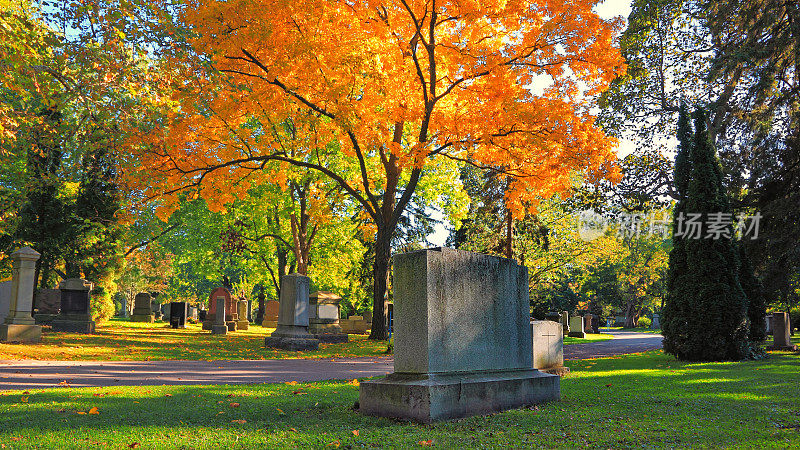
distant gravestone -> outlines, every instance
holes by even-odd
[[[660,316],[658,313],[654,313],[653,316],[650,328],[656,330],[661,328],[660,321]]]
[[[371,324],[372,322],[373,316],[373,312],[372,310],[368,310],[363,313],[363,320],[364,320]]]
[[[594,315],[593,314],[591,323],[592,321],[591,327],[592,333],[597,334],[601,331],[599,331],[601,320],[600,316]]]
[[[186,328],[186,323],[188,315],[188,304],[185,302],[171,302],[169,305],[169,320],[171,328],[177,329],[178,328]]]
[[[340,326],[343,332],[349,334],[365,334],[368,329],[370,324],[365,320],[363,316],[352,315],[347,319],[340,319]]]
[[[567,337],[570,331],[570,319],[568,311],[562,311],[560,317],[560,321],[562,325],[563,335]]]
[[[583,318],[579,316],[575,316],[570,318],[570,331],[567,335],[571,337],[581,338],[585,338],[584,326],[584,322]]]
[[[561,326],[558,322],[547,320],[531,322],[533,362],[533,368],[537,369],[541,371],[562,376],[570,372],[570,368],[563,366],[563,331]]]
[[[773,326],[772,328],[773,322],[773,316],[772,314],[768,314],[765,316],[766,332],[769,336],[773,334]]]
[[[792,344],[791,341],[790,318],[788,313],[782,312],[772,312],[773,320],[773,344],[766,349],[771,350],[776,350],[793,351],[797,350],[797,346]]]
[[[237,330],[249,330],[249,321],[247,320],[248,312],[248,300],[239,300],[237,303],[237,313],[238,317],[237,324]]]
[[[196,323],[197,322],[199,318],[198,313],[198,309],[197,307],[193,305],[189,305],[187,308],[187,321],[194,323]]]
[[[238,310],[236,302],[232,297],[228,289],[222,287],[218,287],[212,291],[209,300],[209,307],[203,325],[203,330],[211,330],[214,323],[216,323],[217,306],[216,299],[221,296],[225,299],[224,307],[222,313],[223,320],[228,327],[229,331],[236,331],[236,320],[238,320]]]
[[[59,317],[55,319],[51,323],[53,331],[64,331],[91,334],[95,332],[95,323],[92,319],[90,307],[90,298],[89,294],[93,286],[92,282],[79,278],[70,278],[62,281],[59,285],[61,292],[61,305]]]
[[[43,324],[50,324],[58,315],[60,311],[61,295],[61,291],[58,289],[39,289],[36,293],[34,299],[34,306],[37,310],[37,312],[34,316],[36,323]]]
[[[561,317],[560,313],[551,311],[552,312],[548,312],[545,316],[545,319],[548,320],[558,323],[560,323],[561,319],[559,318]]]
[[[213,315],[214,322],[211,328],[212,334],[227,334],[228,330],[228,326],[226,325],[225,316],[224,312],[222,313]],[[225,296],[219,295],[213,303],[215,311],[223,312],[225,309],[227,300]]]
[[[266,302],[264,309],[264,312],[262,324],[263,327],[273,328],[277,328],[278,324],[278,319],[279,307],[280,305],[278,301],[271,300]]]
[[[339,303],[342,298],[330,292],[318,291],[311,294],[309,300],[309,332],[322,343],[340,343],[348,341],[348,335],[341,330],[339,317],[340,311]]]
[[[37,343],[41,342],[41,325],[37,325],[31,314],[33,303],[34,289],[36,281],[36,264],[40,257],[39,253],[29,247],[24,247],[10,254],[12,265],[12,276],[11,285],[7,295],[8,305],[5,318],[0,326],[0,342],[10,342]]]
[[[281,283],[278,327],[271,335],[265,338],[265,347],[296,351],[305,350],[316,350],[319,346],[319,340],[309,333],[308,329],[309,321],[309,295],[310,279],[306,276],[299,274],[288,274],[281,278]]]
[[[160,305],[157,301],[153,300],[151,302],[151,310],[154,316],[155,321],[156,320],[162,320],[163,314]]]
[[[152,298],[150,294],[145,292],[136,294],[134,301],[134,308],[129,321],[136,322],[144,322],[153,323],[155,319],[155,316],[152,312]]]
[[[2,323],[8,315],[10,307],[11,299],[11,287],[12,283],[10,280],[5,282],[0,283],[0,323]]]
[[[584,332],[590,332],[591,330],[591,326],[593,314],[587,313],[583,316],[583,328]]]
[[[394,372],[385,378],[360,382],[359,411],[367,415],[391,417],[425,423],[489,413],[560,398],[560,377],[533,370],[533,357],[527,268],[509,259],[444,248],[437,248],[400,254],[394,257],[393,287],[394,291]]]

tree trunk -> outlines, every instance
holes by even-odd
[[[628,301],[626,307],[626,315],[625,328],[634,328],[638,326],[638,322],[640,314],[640,308],[638,307],[638,303],[637,299],[632,301]]]
[[[386,324],[386,295],[388,284],[388,274],[391,255],[391,240],[392,230],[388,230],[384,227],[378,226],[375,243],[375,261],[373,267],[373,310],[372,327],[369,339],[380,340],[384,340],[388,339],[388,334]]]

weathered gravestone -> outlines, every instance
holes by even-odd
[[[555,322],[560,323],[560,319],[561,315],[557,312],[552,311],[547,313],[546,312],[545,319],[548,320]]]
[[[366,310],[362,315],[363,317],[364,318],[362,319],[371,324],[372,323],[373,315],[373,311],[371,310]]]
[[[570,372],[570,368],[563,366],[563,331],[560,323],[548,320],[530,322],[531,324],[533,361],[533,368],[549,373],[562,376]]]
[[[265,303],[262,324],[263,327],[273,328],[277,328],[278,324],[278,316],[280,305],[279,301],[270,300]]]
[[[363,316],[352,315],[347,319],[340,319],[340,326],[343,332],[349,334],[365,334],[371,324],[365,320]]]
[[[797,346],[791,343],[790,328],[790,318],[788,313],[782,312],[772,312],[773,320],[773,344],[767,347],[768,350],[776,350],[793,351],[797,350]]]
[[[237,303],[237,311],[238,318],[237,323],[237,330],[249,330],[249,321],[247,320],[248,310],[248,300],[239,300]]]
[[[193,305],[189,305],[187,308],[187,321],[188,321],[192,323],[197,323],[199,318],[198,313],[198,309],[197,307]]]
[[[209,298],[209,308],[203,323],[203,330],[211,330],[214,323],[216,323],[217,307],[216,299],[221,296],[225,299],[224,307],[221,311],[222,320],[228,327],[229,331],[236,331],[238,316],[237,306],[236,302],[232,297],[227,288],[219,287],[213,290]]]
[[[31,315],[32,308],[36,273],[36,263],[40,257],[39,253],[29,247],[24,247],[11,254],[12,266],[12,277],[10,288],[6,287],[0,296],[7,299],[8,308],[1,311],[6,314],[0,327],[0,342],[13,342],[36,343],[41,342],[41,326],[36,324],[34,319]],[[0,300],[5,305],[6,301]]]
[[[152,312],[152,298],[150,294],[145,292],[136,294],[134,301],[134,308],[129,321],[136,322],[146,322],[151,323],[155,321],[155,316]]]
[[[278,325],[276,331],[269,336],[265,338],[265,347],[296,351],[305,350],[316,350],[319,346],[319,340],[309,333],[308,329],[309,321],[309,295],[310,279],[306,276],[298,274],[287,274],[281,280],[280,299]]]
[[[211,329],[212,334],[227,334],[228,330],[228,327],[225,320],[225,314],[223,313],[225,310],[227,299],[222,295],[220,295],[211,303],[215,310],[216,311],[220,311],[220,314],[215,314],[212,316],[214,319]]]
[[[773,334],[773,315],[770,313],[765,316],[766,332],[769,336]]]
[[[0,283],[0,322],[3,322],[7,316],[9,312],[11,300],[11,289],[12,281],[10,280],[5,282]]]
[[[151,310],[153,313],[155,321],[156,320],[162,320],[163,314],[160,305],[157,301],[153,300],[151,300]]]
[[[560,317],[560,321],[562,325],[563,335],[567,337],[570,331],[570,320],[568,311],[562,311]]]
[[[572,337],[581,338],[585,338],[584,327],[584,321],[582,317],[578,316],[570,317],[569,323],[570,327],[569,325],[570,330],[568,336]]]
[[[661,328],[660,321],[660,316],[658,313],[654,313],[653,316],[650,328],[655,330]]]
[[[38,289],[34,296],[34,308],[38,311],[34,314],[34,318],[37,324],[49,324],[56,318],[57,318],[60,311],[61,295],[61,291],[58,289]]]
[[[348,341],[348,335],[342,332],[339,319],[340,311],[339,304],[341,297],[330,292],[318,291],[311,294],[309,300],[309,332],[322,343],[340,343]]]
[[[171,302],[169,305],[169,319],[171,328],[186,328],[186,323],[188,315],[188,304],[185,302]]]
[[[592,325],[592,319],[593,315],[590,313],[586,313],[583,317],[583,329],[585,333],[587,333],[591,331]]]
[[[360,412],[368,415],[392,417],[426,423],[499,411],[560,398],[560,377],[533,369],[527,268],[508,259],[445,248],[436,248],[395,255],[394,260],[394,372],[383,379],[365,381],[360,384]]]
[[[65,331],[91,334],[95,332],[95,323],[92,319],[90,307],[90,298],[89,294],[93,286],[92,282],[79,278],[70,278],[62,281],[59,285],[61,292],[61,305],[59,317],[52,321],[52,329],[55,331]]]

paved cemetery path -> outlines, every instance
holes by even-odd
[[[333,379],[349,379],[384,375],[393,371],[393,359],[389,357],[369,357],[363,358],[256,360],[210,361],[42,361],[33,360],[0,361],[0,390],[49,388],[63,386],[77,387],[112,386],[244,384],[296,381],[306,382]],[[633,353],[661,348],[661,335],[644,333],[612,331],[613,340],[564,346],[565,359],[584,359]]]

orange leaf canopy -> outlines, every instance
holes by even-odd
[[[265,170],[250,161],[281,155],[306,162],[319,142],[338,142],[342,158],[356,160],[394,156],[401,173],[424,166],[431,157],[443,156],[502,170],[517,178],[506,200],[517,214],[538,198],[569,189],[571,175],[577,170],[592,178],[616,178],[616,169],[610,166],[615,142],[594,125],[590,99],[625,69],[613,39],[622,22],[601,20],[593,11],[595,0],[473,1],[246,0],[224,1],[190,0],[181,18],[195,30],[194,49],[210,61],[213,70],[201,75],[198,66],[184,73],[183,88],[176,96],[182,108],[170,117],[169,133],[144,136],[147,150],[138,156],[146,169],[148,189],[197,185],[199,173],[204,173],[200,194],[221,205],[243,192],[229,183],[257,169],[279,183],[281,169]],[[388,176],[379,165],[363,177],[346,178],[359,192],[382,187]],[[275,125],[292,118],[294,147],[288,150],[275,135]]]

